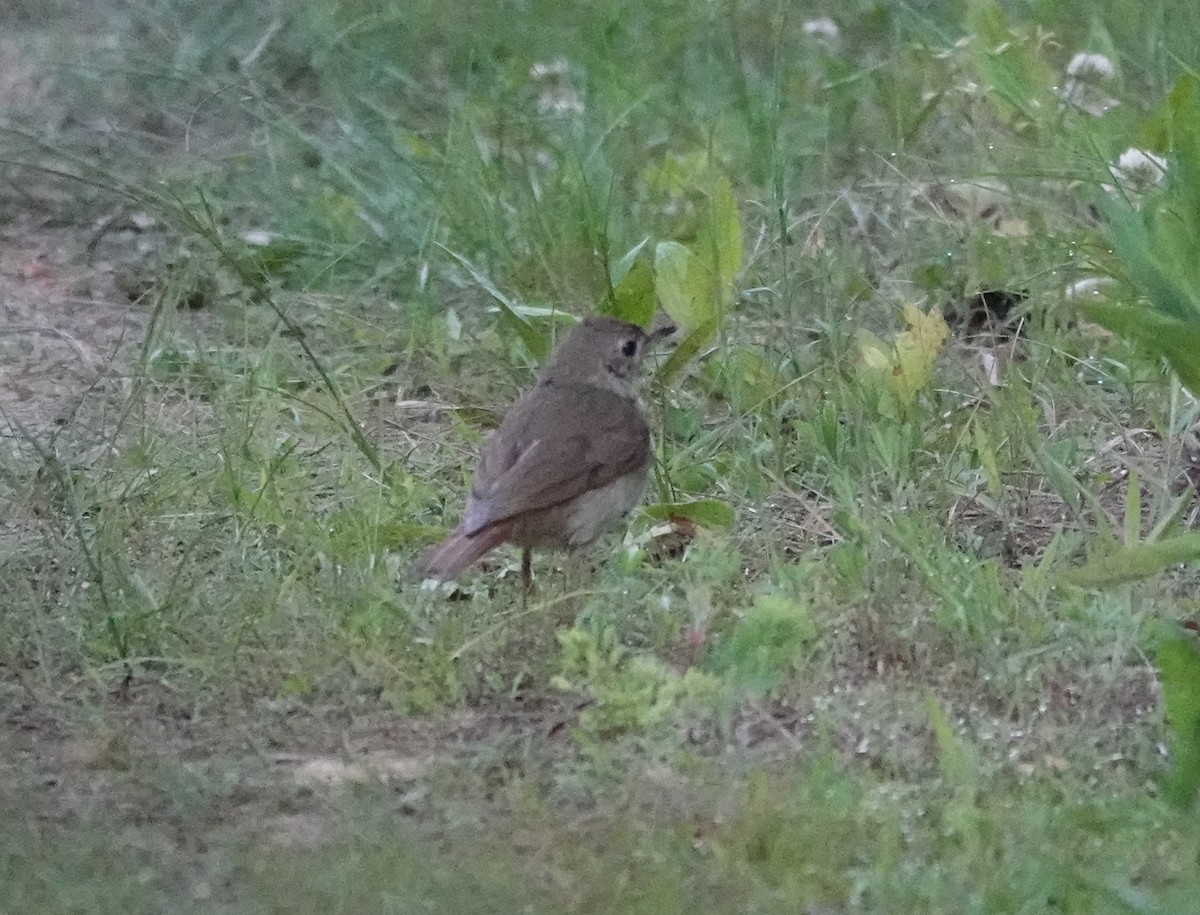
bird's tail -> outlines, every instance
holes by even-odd
[[[504,525],[492,525],[470,535],[465,534],[461,528],[457,529],[425,556],[417,569],[422,579],[452,580],[479,558],[505,541],[508,531]]]

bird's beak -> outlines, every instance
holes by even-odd
[[[671,320],[663,318],[656,322],[647,333],[647,339],[651,344],[655,344],[670,337],[676,333],[679,328]]]

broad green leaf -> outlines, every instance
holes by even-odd
[[[1185,386],[1195,394],[1200,394],[1200,323],[1187,323],[1149,308],[1104,302],[1094,302],[1084,305],[1085,312],[1091,319],[1144,348],[1153,355],[1166,358]]]
[[[1189,532],[1166,539],[1108,550],[1090,559],[1085,565],[1063,573],[1062,579],[1069,584],[1090,588],[1108,587],[1148,578],[1171,566],[1200,559],[1200,532]]]
[[[1163,699],[1164,711],[1168,726],[1169,744],[1172,767],[1166,788],[1166,795],[1173,803],[1186,808],[1193,804],[1200,788],[1200,650],[1192,640],[1181,635],[1167,640],[1159,647],[1156,658]]]
[[[1194,164],[1200,159],[1200,77],[1193,72],[1185,72],[1179,79],[1168,97],[1172,119],[1169,147]]]
[[[684,503],[659,503],[646,506],[644,510],[648,516],[658,520],[667,520],[673,518],[681,518],[689,520],[702,527],[723,529],[731,526],[734,519],[733,509],[725,502],[715,499],[702,499]]]
[[[706,272],[700,263],[700,258],[687,247],[679,242],[665,241],[655,246],[655,283],[659,299],[668,315],[687,332],[712,320],[715,312],[714,304],[710,298]]]
[[[1179,281],[1180,270],[1173,271],[1160,259],[1162,250],[1152,237],[1141,214],[1127,201],[1105,195],[1098,200],[1098,205],[1107,221],[1113,249],[1134,287],[1147,296],[1156,309],[1166,315],[1182,321],[1200,321],[1200,301],[1196,298],[1200,290],[1190,289]]]
[[[1139,133],[1139,146],[1163,154],[1173,149],[1194,149],[1200,129],[1200,125],[1197,121],[1200,114],[1200,77],[1184,72],[1176,82],[1166,97],[1144,123]]]
[[[871,331],[861,328],[856,335],[860,360],[866,368],[873,371],[890,372],[894,362],[894,355],[891,347]]]
[[[680,342],[666,362],[655,374],[655,378],[658,383],[665,385],[675,378],[685,365],[695,357],[714,335],[717,327],[717,320],[715,315],[706,322],[697,326]]]
[[[621,283],[634,265],[639,262],[639,255],[650,240],[648,235],[627,252],[613,265],[609,280],[615,286]]]
[[[657,307],[656,285],[654,271],[646,260],[640,259],[633,264],[613,291],[611,299],[604,300],[598,310],[643,328],[648,326],[653,321]]]
[[[641,272],[638,246],[622,258],[613,273],[621,278],[603,309],[645,326],[652,318],[652,297],[685,333],[683,339],[658,374],[660,380],[669,380],[712,339],[731,300],[744,255],[740,221],[731,183],[724,176],[713,179],[711,156],[707,150],[671,157],[645,170],[642,177],[651,189],[679,199],[692,212],[693,240],[686,244],[676,240],[660,241],[654,249],[652,284]]]
[[[740,221],[731,185],[728,179],[722,176],[718,178],[708,198],[708,218],[701,227],[693,250],[709,273],[709,292],[716,309],[721,310],[731,301],[735,277],[742,267],[743,249]]]
[[[686,330],[705,324],[720,314],[731,300],[735,278],[742,265],[743,251],[740,222],[729,179],[721,177],[705,197],[706,212],[701,213],[702,221],[694,244],[689,247],[675,241],[660,242],[655,248],[655,276],[658,295],[667,313]]]
[[[725,308],[731,302],[735,279],[742,265],[743,251],[740,222],[730,181],[722,176],[697,193],[702,199],[696,210],[698,225],[695,241],[689,246],[673,240],[659,242],[655,247],[653,285],[655,295],[666,312],[684,332],[685,336],[658,374],[659,380],[666,381],[674,377],[715,335]],[[673,157],[653,180],[681,196],[702,187],[700,180],[711,173],[706,155],[697,154],[689,157]],[[645,314],[644,280],[638,279],[639,286],[630,290],[631,312]],[[631,267],[629,277],[634,275],[637,267]]]

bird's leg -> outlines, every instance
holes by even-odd
[[[525,547],[522,553],[522,563],[521,570],[524,593],[527,597],[532,590],[531,548]]]

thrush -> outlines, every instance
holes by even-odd
[[[637,326],[608,316],[590,316],[578,324],[554,351],[534,386],[510,409],[483,447],[461,522],[421,563],[423,577],[450,581],[486,553],[505,542],[522,547],[522,578],[527,590],[531,584],[531,552],[534,548],[575,549],[587,546],[627,515],[640,499],[652,461],[651,432],[638,404],[637,389],[643,359],[656,342],[675,332],[672,325],[646,332]]]

